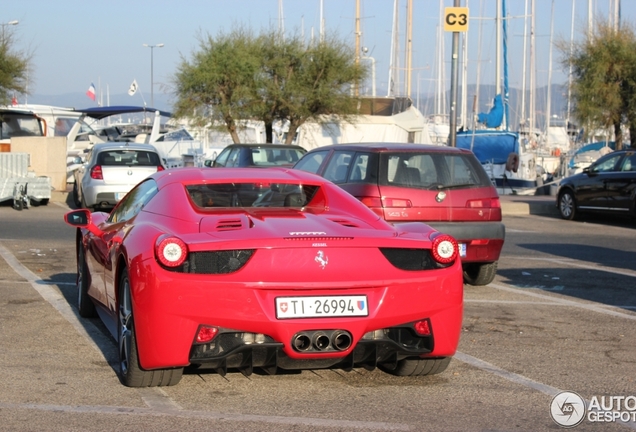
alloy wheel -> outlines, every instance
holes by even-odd
[[[123,277],[122,279],[120,300],[119,305],[119,326],[120,330],[119,341],[119,354],[121,371],[124,376],[128,375],[131,354],[132,328],[133,321],[132,318],[132,313],[130,289],[130,285],[128,277]]]

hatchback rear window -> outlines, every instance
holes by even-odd
[[[320,186],[279,183],[218,183],[214,184],[199,184],[186,186],[186,190],[195,206],[202,209],[209,208],[240,207],[264,207],[273,208],[294,207],[298,208],[306,206],[318,192]]]
[[[483,168],[472,155],[466,154],[432,153],[417,153],[398,152],[394,153],[383,153],[380,159],[380,171],[379,184],[383,185],[427,189],[443,187],[478,187],[491,186],[491,182]]]
[[[112,150],[101,152],[98,156],[98,165],[107,166],[160,166],[160,160],[158,154],[154,152],[135,150]]]
[[[303,153],[301,150],[292,148],[288,149],[272,148],[253,148],[251,150],[253,163],[257,166],[271,166],[292,164],[298,161],[302,157]]]

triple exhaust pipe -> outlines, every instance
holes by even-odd
[[[352,337],[349,332],[342,330],[320,330],[318,331],[306,331],[298,333],[292,338],[292,347],[299,352],[315,352],[344,351],[350,348],[352,344]]]

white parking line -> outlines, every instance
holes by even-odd
[[[602,305],[597,303],[585,303],[547,295],[527,291],[528,287],[522,289],[491,282],[488,286],[499,290],[541,299],[565,306],[575,307],[599,313],[636,321],[636,314],[630,314],[615,310],[613,306]]]
[[[177,417],[190,420],[194,418],[206,420],[218,420],[275,424],[295,426],[301,425],[319,428],[334,428],[341,429],[345,428],[367,430],[383,430],[390,431],[395,430],[406,431],[413,430],[409,425],[380,422],[374,422],[339,420],[299,417],[272,416],[241,414],[231,414],[209,411],[179,410],[158,410],[147,408],[112,406],[100,406],[33,404],[16,404],[0,402],[0,409],[24,409],[44,411],[82,414],[88,413],[99,414],[128,415],[158,417]]]
[[[493,374],[520,385],[536,390],[549,396],[553,397],[562,392],[563,390],[538,382],[518,374],[505,370],[485,361],[479,359],[458,351],[455,353],[454,358],[479,369]],[[617,423],[627,427],[633,430],[636,430],[636,423],[632,422],[631,423],[619,421]],[[590,400],[586,400],[586,405],[590,406]]]
[[[547,261],[553,263],[558,263],[563,265],[597,271],[601,271],[631,277],[636,277],[636,271],[625,269],[618,269],[606,266],[593,264],[583,261],[571,259],[562,259],[550,257],[550,258],[519,256],[506,256],[505,259],[509,259],[527,261]]]

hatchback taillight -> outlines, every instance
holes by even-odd
[[[371,208],[380,208],[382,207],[382,203],[380,198],[378,197],[374,197],[364,196],[362,197],[358,197],[359,200],[368,207]]]
[[[466,202],[466,207],[471,208],[500,208],[500,202],[499,198],[486,198],[484,199],[480,199],[470,200]]]
[[[103,180],[103,176],[102,167],[99,165],[97,165],[93,167],[90,172],[90,176],[92,179],[96,179]]]
[[[410,200],[401,198],[391,198],[383,197],[385,198],[373,197],[359,197],[358,199],[369,208],[412,208],[412,203]]]

